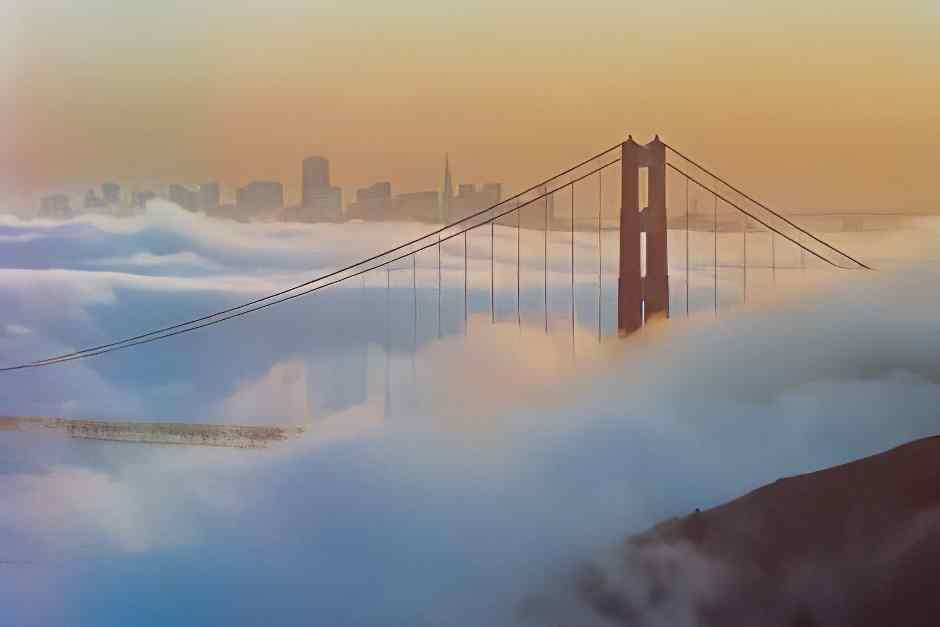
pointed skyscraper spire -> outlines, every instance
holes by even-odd
[[[451,219],[450,210],[451,199],[453,198],[453,187],[449,164],[449,154],[445,152],[445,165],[443,186],[441,202],[441,222],[445,224],[449,223]]]

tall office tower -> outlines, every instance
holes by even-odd
[[[311,210],[304,212],[304,217],[313,221],[324,220],[334,220],[342,218],[342,189],[330,185],[329,160],[319,156],[311,156],[302,161],[302,189],[301,208]]]
[[[453,197],[453,185],[449,165],[449,155],[445,153],[445,165],[443,186],[440,205],[441,211],[441,215],[440,222],[448,224],[452,221],[451,210],[451,200]]]
[[[199,186],[199,206],[203,211],[215,208],[220,205],[220,185],[216,182],[208,182]]]
[[[120,205],[120,185],[113,183],[103,183],[101,187],[102,189],[102,198],[105,205]]]
[[[321,190],[330,186],[330,180],[329,161],[323,157],[317,156],[311,156],[303,160],[302,165],[302,206],[311,206],[313,190]]]

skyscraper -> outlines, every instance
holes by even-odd
[[[311,156],[303,160],[302,165],[302,199],[301,204],[305,207],[313,207],[315,193],[329,187],[330,183],[329,161],[323,157],[317,156]]]
[[[449,165],[449,155],[445,153],[445,165],[443,187],[440,206],[441,212],[440,221],[445,224],[452,222],[450,213],[451,209],[451,200],[453,196],[453,185]]]
[[[305,212],[307,218],[314,220],[335,220],[342,217],[342,189],[330,185],[329,160],[319,156],[311,156],[302,161],[302,188],[301,209],[312,210]]]

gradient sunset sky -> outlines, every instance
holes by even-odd
[[[439,188],[444,151],[449,152],[459,181],[497,180],[518,189],[630,134],[645,142],[654,132],[780,208],[875,209],[937,209],[940,196],[934,181],[940,143],[940,4],[931,0],[725,1],[666,0],[643,4],[621,1],[373,0],[315,1],[279,0],[0,0],[0,208],[61,187],[111,179],[124,183],[220,180],[230,198],[233,188],[255,178],[283,180],[291,202],[298,198],[300,159],[311,153],[331,158],[334,179],[349,198],[355,187],[391,179],[396,192]]]

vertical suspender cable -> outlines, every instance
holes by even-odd
[[[602,342],[602,323],[603,293],[602,289],[603,275],[602,267],[603,263],[602,230],[603,190],[603,169],[598,174],[598,216],[597,225],[598,247],[598,297],[597,314],[598,336],[598,343]]]
[[[441,300],[442,281],[441,258],[441,239],[440,234],[438,234],[437,253],[438,277],[437,302],[437,329],[438,339],[441,338]]]
[[[465,336],[468,332],[468,254],[468,229],[463,232],[464,248],[464,292],[463,296],[464,314],[464,330]]]
[[[390,415],[391,397],[390,355],[391,352],[390,341],[390,269],[388,265],[385,266],[386,274],[385,316],[385,375],[384,414],[387,419]]]
[[[776,268],[775,245],[775,232],[771,230],[771,241],[772,263],[772,279],[773,285],[776,285]]]
[[[517,257],[516,270],[517,278],[516,285],[517,283],[516,302],[517,324],[521,330],[521,280],[520,276],[521,250],[521,210],[517,208],[516,213]]]
[[[743,295],[744,303],[747,304],[747,233],[749,224],[748,219],[745,215],[744,221],[743,234]]]
[[[690,295],[690,258],[689,247],[690,243],[689,238],[689,181],[686,177],[685,184],[685,235],[685,266],[686,308],[687,318],[690,314],[690,305],[689,301]]]
[[[575,348],[576,305],[575,286],[575,190],[574,183],[570,184],[571,208],[571,245],[570,250],[571,292],[571,326],[572,348],[572,353],[574,356]]]
[[[491,324],[495,324],[495,232],[494,234],[495,226],[495,221],[490,221],[491,231],[491,288],[490,293],[491,315]]]
[[[545,333],[548,334],[548,244],[549,222],[549,199],[552,197],[548,194],[545,199],[544,244],[544,253],[543,257],[544,265],[543,271],[544,289],[544,319]]]
[[[714,232],[714,249],[713,253],[714,263],[714,285],[713,289],[714,301],[714,307],[715,315],[718,316],[718,232],[718,200],[717,196],[713,196],[714,200],[714,224],[713,228]]]

